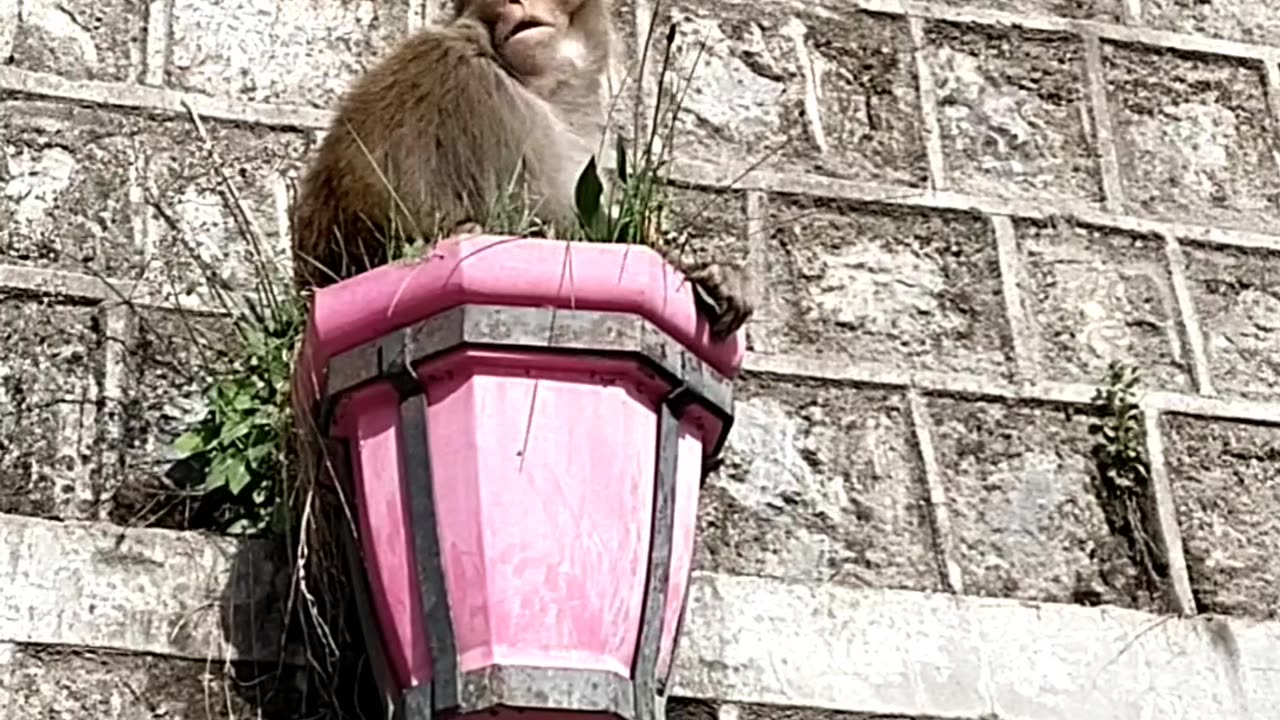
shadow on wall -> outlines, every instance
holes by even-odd
[[[219,604],[222,637],[230,654],[241,659],[224,666],[229,696],[220,700],[225,710],[211,713],[211,717],[293,720],[301,718],[379,718],[377,689],[367,664],[354,612],[335,626],[321,631],[302,609],[307,600],[297,593],[290,597],[295,562],[285,542],[274,538],[242,541],[238,546]]]

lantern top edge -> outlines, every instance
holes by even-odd
[[[312,362],[323,366],[333,357],[386,334],[466,303],[623,312],[642,316],[730,380],[738,375],[745,355],[745,329],[719,342],[711,339],[709,322],[697,308],[693,289],[683,274],[654,250],[645,246],[486,235],[453,237],[440,242],[420,262],[385,265],[315,291],[308,316],[308,343]]]

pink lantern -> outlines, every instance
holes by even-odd
[[[714,343],[687,280],[655,252],[639,246],[482,237],[444,241],[421,263],[384,266],[316,292],[295,375],[295,391],[313,402],[321,431],[329,442],[358,534],[348,544],[368,649],[389,706],[407,720],[508,709],[537,714],[573,712],[636,720],[660,716],[689,584],[699,491],[705,461],[720,451],[732,421],[732,381],[740,369],[745,345],[742,333]]]

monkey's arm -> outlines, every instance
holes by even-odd
[[[347,170],[361,173],[357,180],[369,192],[366,213],[390,215],[421,235],[440,236],[464,221],[480,221],[499,193],[513,183],[522,164],[524,141],[535,128],[536,110],[524,89],[500,66],[486,28],[471,20],[461,20],[449,25],[421,32],[398,47],[396,51],[350,90],[341,115],[349,121],[342,130],[352,159]]]
[[[712,262],[685,265],[682,269],[693,284],[697,298],[711,321],[711,333],[713,338],[722,339],[729,337],[743,326],[754,313],[755,302],[748,276],[744,269],[733,264]]]

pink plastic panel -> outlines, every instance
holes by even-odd
[[[656,401],[669,387],[630,361],[566,355],[515,354],[469,350],[454,352],[419,369],[427,388],[429,443],[435,477],[436,512],[446,580],[462,672],[498,663],[608,671],[628,676],[639,634],[652,512],[657,424]],[[430,658],[416,591],[411,540],[405,536],[400,481],[397,399],[388,389],[362,390],[345,403],[337,419],[337,434],[356,440],[359,527],[376,547],[367,556],[374,603],[393,671],[402,686],[419,684],[430,678]],[[677,476],[676,529],[672,561],[672,584],[662,658],[668,658],[690,562],[704,439],[719,435],[719,422],[695,408],[683,420]]]
[[[630,312],[650,320],[727,377],[736,377],[746,350],[743,330],[722,342],[711,342],[708,323],[696,308],[690,283],[655,251],[641,246],[486,236],[452,238],[442,242],[421,263],[386,265],[315,292],[304,355],[299,362],[299,377],[306,377],[310,384],[299,387],[313,396],[323,384],[324,365],[332,356],[461,304],[501,304],[519,306],[546,306],[572,309]]]

